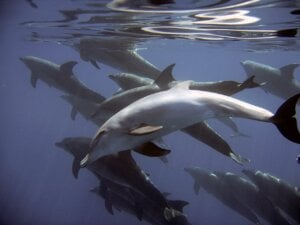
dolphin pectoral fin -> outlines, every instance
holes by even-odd
[[[80,162],[80,167],[86,167],[86,166],[88,163],[89,158],[89,154],[87,154]]]
[[[164,127],[160,126],[153,126],[145,124],[142,124],[138,127],[133,129],[128,133],[131,135],[138,136],[143,135],[147,135],[153,133],[162,129]]]
[[[297,121],[295,117],[294,117],[296,113],[296,107],[297,103],[300,98],[300,94],[296,94],[284,102],[279,108],[276,112],[274,116],[270,118],[271,122],[276,125],[281,134],[289,140],[296,143],[300,144],[300,134],[297,125]]]
[[[37,84],[38,77],[33,74],[31,76],[31,84],[33,88],[36,88],[36,84]]]
[[[157,157],[164,156],[170,153],[171,151],[167,149],[164,149],[152,142],[147,142],[135,148],[134,151],[147,156],[153,157]]]
[[[79,171],[81,167],[80,166],[80,161],[75,159],[73,161],[72,168],[72,172],[73,176],[77,179],[78,177]]]
[[[95,67],[100,70],[100,68],[96,61],[94,60],[90,60],[90,63]]]
[[[60,70],[63,74],[68,75],[73,75],[73,67],[78,63],[75,61],[70,61],[68,62],[67,62],[63,64],[60,66]]]
[[[71,114],[71,119],[74,120],[76,119],[77,111],[78,110],[74,107],[72,107]]]
[[[200,186],[200,182],[196,180],[195,180],[193,188],[194,189],[194,193],[197,195],[199,195]]]

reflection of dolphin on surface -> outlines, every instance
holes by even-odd
[[[183,169],[191,175],[194,180],[194,191],[197,195],[199,193],[200,187],[204,188],[207,192],[211,194],[224,204],[232,209],[252,222],[256,224],[260,224],[259,220],[255,214],[248,206],[244,204],[229,190],[227,185],[221,181],[221,180],[216,174],[208,172],[197,167],[191,167]]]
[[[72,61],[68,62],[61,65],[58,65],[47,60],[32,56],[26,56],[19,59],[31,70],[31,85],[36,88],[36,84],[39,79],[47,83],[50,87],[54,87],[66,93],[74,95],[85,99],[94,102],[101,103],[105,98],[99,94],[93,91],[88,88],[75,77],[72,70],[77,63],[78,62]]]
[[[153,65],[137,53],[134,46],[134,41],[129,38],[117,38],[113,39],[97,38],[82,38],[79,43],[74,45],[74,48],[79,51],[82,60],[91,62],[95,67],[99,68],[96,62],[102,63],[124,72],[131,73],[155,79],[161,72]]]
[[[300,92],[300,82],[295,79],[294,75],[294,71],[300,64],[290,64],[283,67],[279,69],[263,64],[248,60],[241,63],[248,77],[249,76],[253,76],[255,77],[254,81],[257,83],[262,84],[260,87],[267,92],[284,99],[287,99],[292,96]]]
[[[149,95],[136,101],[123,109],[114,115],[101,126],[95,135],[90,146],[90,153],[81,161],[82,166],[92,162],[103,156],[124,150],[131,149],[149,141],[154,140],[170,133],[208,119],[222,117],[237,117],[271,123],[277,126],[282,135],[291,141],[296,143],[300,143],[300,135],[297,126],[297,122],[294,117],[295,113],[295,106],[300,96],[300,94],[296,95],[289,99],[279,108],[275,114],[265,109],[228,96],[210,92],[202,91],[188,90],[189,83],[185,82],[169,90]]]
[[[255,183],[261,192],[265,195],[277,206],[296,221],[300,224],[300,192],[299,188],[291,185],[281,179],[275,177],[270,174],[259,171],[243,170],[243,173],[249,177],[253,183]]]

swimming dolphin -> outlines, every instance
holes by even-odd
[[[261,86],[252,80],[254,80],[254,76],[250,76],[249,78],[242,82],[230,81],[232,80],[226,81],[208,82],[204,82],[190,81],[190,85],[189,89],[194,90],[210,91],[226,95],[232,95],[237,93],[245,89],[259,87],[257,86]],[[145,78],[132,74],[124,73],[119,74],[110,74],[109,77],[111,79],[119,85],[123,91],[139,87],[153,84],[155,82],[151,79]],[[171,73],[164,79],[165,84],[167,84],[169,88],[173,87],[184,81],[176,81]]]
[[[105,201],[105,206],[107,210],[110,214],[114,214],[113,209],[114,208],[120,211],[124,211],[135,216],[139,219],[150,223],[156,225],[165,225],[178,224],[185,225],[189,224],[186,217],[183,213],[183,207],[187,205],[189,202],[178,200],[171,200],[165,199],[171,207],[176,212],[176,216],[168,217],[168,212],[166,209],[162,208],[150,199],[142,195],[123,186],[110,181],[105,179],[100,179],[101,181],[99,186],[91,190],[93,192],[101,196]]]
[[[112,181],[121,185],[132,189],[146,196],[154,201],[162,207],[169,207],[163,195],[154,185],[151,181],[149,177],[137,164],[131,155],[131,151],[124,151],[119,153],[116,155],[108,155],[96,161],[88,166],[88,169],[94,173],[98,177],[104,178]],[[73,175],[77,178],[80,167],[80,162],[86,154],[91,139],[83,137],[79,137],[75,138],[66,138],[60,142],[57,142],[55,145],[62,148],[75,157],[72,166]]]
[[[82,38],[79,43],[75,44],[74,47],[80,54],[82,60],[91,62],[95,67],[99,68],[96,62],[100,62],[107,65],[119,70],[122,72],[137,74],[138,75],[155,79],[159,76],[160,72],[157,68],[141,56],[137,52],[134,46],[136,41],[132,39],[128,38],[120,38]]]
[[[49,85],[50,87],[54,87],[68,94],[70,94],[95,102],[100,103],[106,99],[99,94],[93,91],[88,88],[75,77],[72,70],[77,63],[78,62],[73,61],[67,62],[61,65],[58,65],[54,63],[44,59],[32,56],[27,56],[19,58],[31,71],[31,85],[35,88],[38,80],[40,79]]]
[[[110,117],[131,103],[141,98],[151,94],[159,92],[166,89],[171,85],[179,84],[182,82],[178,82],[173,78],[172,71],[174,64],[172,64],[162,71],[159,77],[155,81],[147,80],[150,84],[144,85],[146,80],[139,77],[136,78],[134,75],[115,75],[113,79],[123,86],[124,89],[130,81],[133,81],[137,87],[117,94],[106,100],[101,104],[100,104],[98,109],[92,117],[96,119],[106,117]],[[231,158],[236,162],[241,164],[250,161],[233,152],[233,151],[223,138],[213,130],[206,122],[202,121],[189,127],[184,128],[181,130],[196,139],[208,145],[219,152]],[[231,89],[231,93],[235,92],[235,93],[245,88],[249,88],[253,87],[252,77],[241,83],[230,81],[204,83],[206,82],[196,82],[192,81],[193,88],[203,88],[206,90],[214,91],[215,90],[221,92],[222,86],[224,87],[224,92],[227,93],[230,85]],[[231,129],[233,129],[236,134],[240,134],[240,133],[235,125],[230,119],[223,117],[220,122],[226,122],[226,125],[229,125]]]
[[[254,82],[261,84],[260,86],[263,90],[281,98],[286,99],[300,92],[300,82],[295,79],[294,74],[295,70],[300,64],[290,64],[285,66],[278,69],[264,64],[248,60],[241,63],[248,77],[249,76],[255,76]]]
[[[242,177],[229,172],[224,172],[216,171],[212,173],[214,173],[220,180],[226,188],[223,188],[224,194],[232,194],[244,204],[248,206],[252,211],[273,225],[288,225],[290,224],[286,219],[280,212],[276,205],[273,204],[266,196],[266,195],[261,192],[258,187],[248,180]]]
[[[257,171],[251,170],[243,170],[243,173],[249,177],[252,182],[256,184],[260,191],[265,195],[276,205],[292,218],[300,224],[300,192],[299,187],[294,186],[288,183],[283,180],[272,175],[258,170]]]
[[[201,187],[206,191],[211,194],[225,205],[232,209],[250,221],[256,224],[261,224],[257,216],[248,206],[241,202],[237,196],[229,190],[229,191],[225,189],[229,189],[226,184],[222,182],[220,178],[215,174],[204,170],[197,167],[188,167],[184,169],[187,173],[191,175],[194,180],[194,186],[193,186],[195,194],[199,194],[199,191]]]
[[[295,95],[289,99],[279,108],[275,114],[265,109],[231,97],[215,93],[203,91],[188,90],[189,83],[187,82],[168,90],[153,94],[140,99],[124,108],[109,119],[101,126],[95,135],[90,145],[90,153],[82,160],[81,165],[84,166],[103,156],[125,150],[134,148],[144,143],[155,139],[205,120],[220,117],[237,117],[266,122],[276,125],[281,134],[291,141],[296,143],[300,143],[300,134],[297,128],[297,122],[294,117],[295,113],[295,106],[300,96],[300,94]]]

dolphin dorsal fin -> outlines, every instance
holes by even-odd
[[[69,75],[73,75],[73,67],[78,63],[75,61],[70,61],[68,62],[67,62],[63,64],[60,66],[60,70],[63,74],[67,75],[71,76]]]
[[[287,79],[291,79],[290,80],[294,79],[294,71],[300,64],[293,63],[295,64],[290,64],[282,67],[280,68],[281,76],[283,76]]]
[[[154,82],[156,84],[161,88],[163,89],[167,89],[168,88],[168,84],[173,81],[175,81],[175,80],[172,74],[172,71],[175,65],[176,64],[172,64],[170,65],[163,70],[158,77]]]

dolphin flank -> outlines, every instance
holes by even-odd
[[[105,155],[112,154],[123,150],[132,149],[144,143],[158,138],[175,131],[210,118],[227,117],[237,117],[266,122],[275,124],[283,136],[295,143],[300,143],[300,134],[297,128],[297,122],[295,116],[295,107],[300,95],[300,93],[292,97],[282,104],[275,114],[265,109],[234,98],[219,94],[203,91],[187,90],[189,83],[185,82],[169,90],[153,94],[140,99],[121,110],[109,119],[101,126],[91,142],[89,153],[81,162],[82,167]]]

